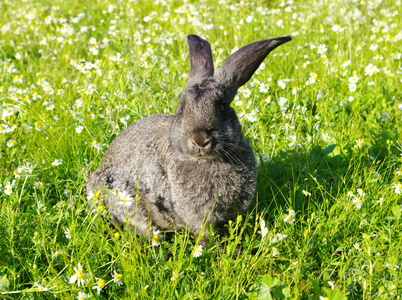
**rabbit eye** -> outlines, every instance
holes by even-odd
[[[180,109],[180,113],[183,114],[184,109],[184,105],[182,105]]]
[[[224,106],[221,104],[220,103],[218,107],[220,112],[222,112],[224,110]]]

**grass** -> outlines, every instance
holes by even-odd
[[[1,298],[38,299],[64,298],[137,299],[388,299],[402,295],[402,253],[401,214],[402,164],[401,33],[402,1],[285,1],[229,1],[181,3],[177,1],[6,1],[0,2],[0,170],[0,292]],[[259,160],[256,201],[249,213],[228,224],[230,234],[203,248],[199,257],[192,255],[199,242],[185,232],[175,232],[155,246],[146,239],[121,232],[109,225],[101,209],[92,214],[86,199],[85,184],[88,174],[97,168],[108,145],[118,133],[138,119],[157,113],[172,113],[177,106],[189,71],[188,55],[185,39],[187,34],[197,34],[211,42],[216,68],[236,49],[254,41],[290,34],[294,40],[275,50],[238,94],[232,105],[238,112],[243,129]]]

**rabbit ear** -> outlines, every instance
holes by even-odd
[[[250,44],[240,49],[230,56],[221,67],[217,71],[214,77],[227,89],[225,90],[231,94],[227,96],[234,97],[238,88],[245,84],[251,77],[268,54],[277,47],[282,44],[293,39],[289,36],[288,36],[260,41]]]
[[[205,79],[212,76],[214,72],[214,69],[210,44],[205,40],[201,38],[196,35],[190,35],[186,37],[189,49],[189,53],[191,68],[187,82],[187,86],[200,82]]]

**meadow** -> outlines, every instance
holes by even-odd
[[[402,5],[400,0],[280,1],[193,1],[155,0],[98,1],[0,0],[0,299],[200,299],[400,299],[402,292],[402,96],[400,88],[402,84]],[[190,69],[186,39],[187,34],[197,34],[211,43],[216,69],[235,50],[254,41],[288,35],[294,39],[272,52],[247,84],[241,88],[231,105],[237,112],[245,134],[258,160],[258,183],[255,203],[248,213],[227,224],[229,235],[218,238],[212,229],[209,237],[216,242],[200,248],[198,238],[179,232],[150,240],[123,232],[107,223],[108,215],[103,206],[89,208],[85,187],[88,174],[97,168],[110,142],[125,128],[137,120],[156,113],[174,113]]]

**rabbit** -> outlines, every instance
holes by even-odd
[[[205,224],[211,225],[218,230],[224,230],[224,225],[239,214],[247,211],[252,203],[256,189],[257,174],[256,161],[253,150],[242,133],[240,124],[234,109],[230,107],[238,89],[248,81],[268,54],[278,46],[293,39],[287,36],[255,42],[240,49],[230,56],[215,73],[210,45],[207,41],[195,35],[188,35],[187,40],[191,67],[186,85],[181,97],[181,102],[173,115],[157,114],[136,121],[119,134],[112,142],[106,152],[98,169],[90,174],[87,184],[88,197],[91,203],[103,201],[100,205],[104,206],[111,216],[111,221],[123,229],[128,228],[147,239],[151,230],[171,231],[181,229],[187,230],[196,238],[203,230]]]

